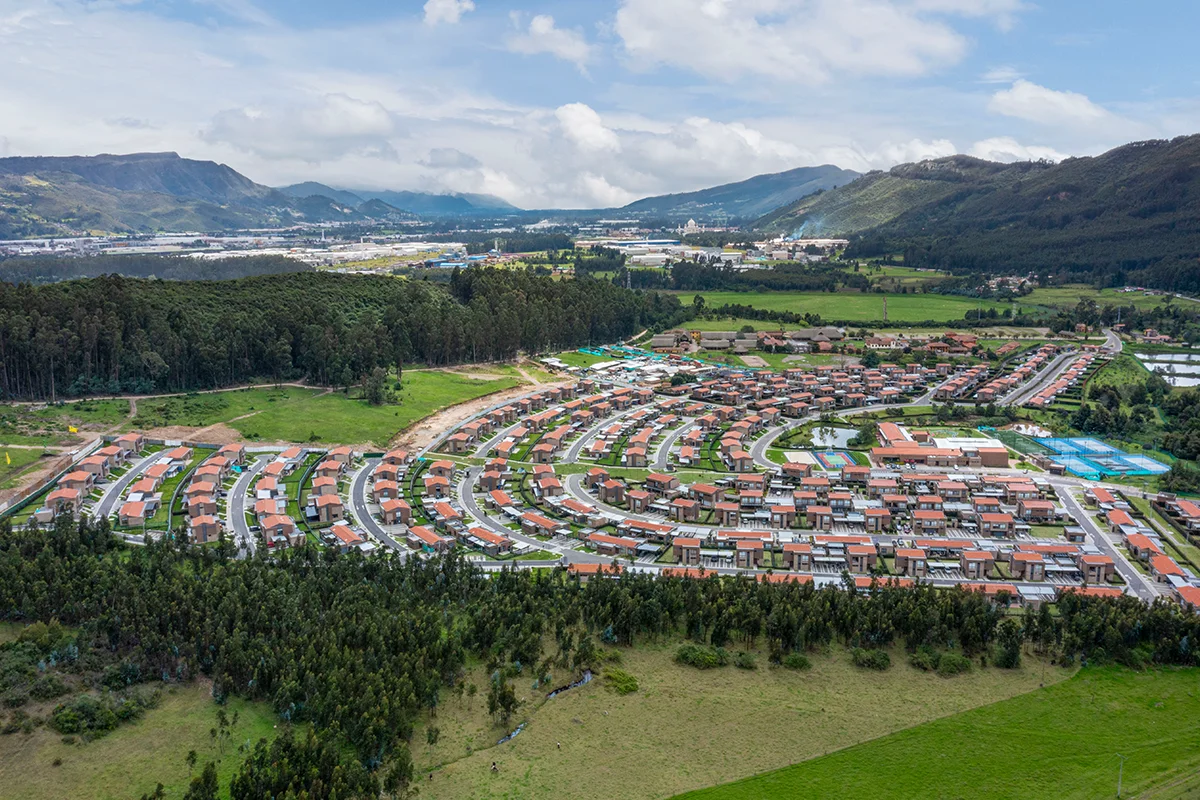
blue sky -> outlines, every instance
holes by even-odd
[[[1200,86],[1191,55],[1200,9],[1196,3],[1057,0],[565,0],[406,0],[328,3],[311,0],[0,0],[0,156],[165,150],[224,162],[264,184],[317,180],[343,187],[489,192],[528,208],[611,206],[660,192],[683,191],[793,167],[826,163],[863,171],[958,152],[1001,160],[1092,155],[1124,142],[1200,132]]]

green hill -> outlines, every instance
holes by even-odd
[[[161,231],[217,231],[256,227],[292,225],[297,222],[354,221],[412,218],[398,209],[380,200],[350,204],[316,193],[293,196],[254,182],[226,165],[182,158],[173,152],[79,157],[0,157],[0,239],[104,233],[151,233]]]
[[[691,217],[707,219],[718,213],[732,217],[753,218],[816,193],[847,184],[859,177],[859,173],[829,165],[814,167],[803,167],[779,173],[759,175],[746,180],[690,192],[644,198],[619,209],[622,213],[685,219]]]
[[[1200,135],[1126,145],[1096,157],[1068,159],[1058,164],[1026,162],[1002,165],[961,155],[897,167],[885,173],[871,173],[846,186],[804,199],[758,220],[755,227],[767,233],[853,236],[855,255],[903,252],[908,265],[962,270],[1051,271],[1088,274],[1099,283],[1134,281],[1181,290],[1200,290],[1200,278],[1193,266],[1200,255]]]

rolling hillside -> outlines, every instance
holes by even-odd
[[[813,194],[845,185],[859,177],[859,173],[829,165],[814,167],[803,167],[779,173],[759,175],[746,180],[686,193],[673,194],[644,198],[621,208],[621,212],[646,216],[680,218],[710,218],[718,213],[735,218],[755,218]]]
[[[854,236],[853,254],[861,255],[903,252],[907,264],[957,270],[999,270],[1074,273],[1100,284],[1135,282],[1187,291],[1200,290],[1200,271],[1194,266],[1200,255],[1200,135],[1126,145],[1095,157],[1068,159],[1058,164],[1032,163],[999,164],[961,156],[899,166],[885,173],[871,173],[844,187],[802,200],[760,219],[755,227],[770,233]]]
[[[151,233],[161,231],[218,231],[253,227],[290,225],[299,222],[398,220],[412,217],[381,201],[346,203],[344,198],[316,193],[290,195],[256,183],[226,165],[183,158],[172,152],[80,157],[16,157],[0,159],[0,238],[14,238],[109,233]]]

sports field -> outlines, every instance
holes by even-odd
[[[1124,756],[1123,796],[1132,797],[1154,786],[1193,776],[1200,767],[1200,749],[1194,745],[1200,733],[1200,692],[1195,691],[1200,674],[1194,669],[1135,671],[1116,667],[1085,669],[1070,680],[1031,693],[924,724],[788,768],[682,796],[690,800],[763,800],[834,797],[1001,800],[1052,796],[1058,800],[1085,800],[1115,796],[1120,754]],[[1153,796],[1175,797],[1170,791]]]
[[[681,300],[688,303],[695,294],[702,294],[708,307],[714,308],[726,305],[742,305],[769,311],[787,311],[799,314],[819,314],[824,320],[872,322],[884,320],[883,303],[887,297],[887,320],[895,322],[942,322],[964,319],[966,314],[981,309],[986,313],[991,308],[999,313],[1009,308],[1016,309],[1012,303],[982,300],[953,296],[929,294],[882,294],[850,292],[829,293],[821,292],[706,292],[680,292]],[[1023,301],[1022,306],[1032,311],[1043,310]]]

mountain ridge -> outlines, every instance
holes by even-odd
[[[1095,156],[1069,158],[1059,162],[990,162],[961,155],[897,166],[886,172],[870,173],[845,186],[794,203],[756,220],[754,228],[766,234],[810,234],[851,237],[855,256],[903,252],[906,264],[959,270],[1071,272],[1105,283],[1145,280],[1155,269],[1155,286],[1200,286],[1196,264],[1200,257],[1200,135],[1129,143]]]
[[[813,167],[800,167],[781,172],[756,175],[744,180],[705,188],[689,192],[674,193],[643,198],[617,209],[622,212],[683,218],[699,216],[708,218],[716,214],[739,218],[756,218],[804,197],[849,183],[859,177],[860,173],[827,164]]]

